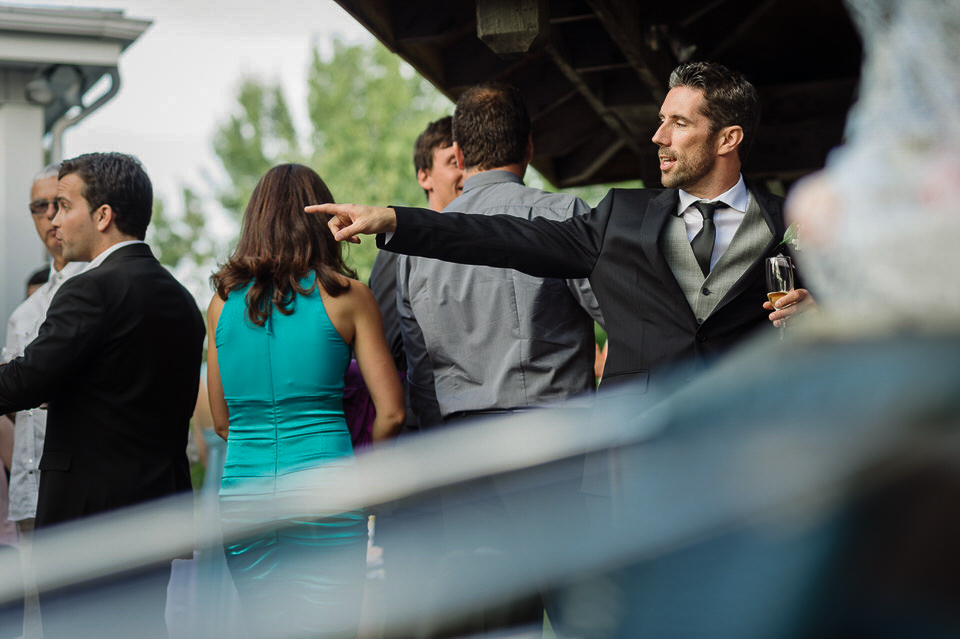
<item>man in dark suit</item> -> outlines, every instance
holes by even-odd
[[[756,90],[743,76],[716,64],[697,62],[680,65],[670,76],[670,90],[660,111],[661,124],[652,140],[658,145],[663,189],[613,189],[591,213],[561,222],[447,213],[440,215],[417,209],[360,207],[352,205],[319,205],[306,210],[334,215],[330,225],[338,240],[350,239],[359,233],[394,233],[388,240],[380,235],[377,242],[389,250],[459,262],[514,268],[539,277],[589,278],[607,324],[610,350],[604,374],[605,384],[631,380],[633,389],[654,387],[682,362],[697,370],[771,320],[774,324],[814,304],[806,289],[798,289],[765,311],[766,288],[763,259],[777,254],[785,231],[781,199],[744,182],[739,169],[758,127],[760,107]],[[696,247],[706,241],[706,253]]]
[[[39,528],[189,490],[191,486],[185,450],[189,423],[197,395],[204,328],[198,307],[189,293],[156,259],[143,241],[152,211],[152,184],[137,159],[117,153],[90,153],[61,163],[57,195],[59,209],[53,223],[67,261],[90,261],[85,271],[65,282],[53,299],[36,339],[27,346],[22,356],[0,367],[0,413],[10,413],[48,403],[48,422],[42,459],[36,524]],[[44,601],[44,629],[48,631],[48,613]]]

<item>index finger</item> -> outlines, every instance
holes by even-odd
[[[304,209],[305,212],[315,214],[324,214],[337,215],[337,209],[341,206],[334,203],[325,203],[321,204],[308,205]]]

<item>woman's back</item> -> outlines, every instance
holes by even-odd
[[[355,623],[359,608],[366,542],[366,517],[359,511],[315,518],[304,500],[339,489],[337,467],[352,463],[353,448],[342,411],[343,379],[351,351],[329,319],[320,292],[295,296],[290,316],[274,310],[263,326],[256,326],[248,316],[244,287],[230,293],[216,322],[215,339],[220,378],[229,413],[229,434],[221,488],[221,515],[225,523],[248,524],[278,518],[266,532],[225,543],[225,556],[249,623],[265,636],[279,628],[290,628],[309,636]],[[300,472],[316,468],[332,469],[334,474]],[[311,275],[301,283],[308,289],[313,280]]]
[[[221,493],[246,492],[253,488],[242,486],[247,479],[277,477],[323,464],[332,460],[352,455],[352,447],[342,410],[343,378],[350,359],[350,350],[330,320],[319,292],[295,296],[289,316],[275,310],[263,326],[257,326],[249,318],[245,298],[246,288],[231,293],[224,304],[215,332],[221,380],[230,415],[229,439]],[[311,274],[301,282],[307,289],[312,282]],[[273,490],[278,487],[265,483],[259,489]]]

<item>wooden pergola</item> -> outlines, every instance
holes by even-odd
[[[454,101],[470,85],[494,79],[517,85],[523,92],[533,119],[535,154],[533,165],[557,187],[641,179],[651,185],[659,185],[655,146],[650,142],[670,71],[682,60],[715,60],[743,73],[759,88],[764,110],[762,128],[743,172],[756,179],[785,183],[822,166],[829,150],[840,142],[846,113],[853,99],[861,62],[861,43],[841,0],[679,0],[664,2],[634,0],[337,0],[338,4]]]

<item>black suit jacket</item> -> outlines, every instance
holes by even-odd
[[[25,349],[25,354],[0,368],[0,412],[7,413],[48,403],[48,416],[41,472],[36,525],[43,526],[100,512],[191,489],[186,451],[188,425],[197,397],[204,327],[198,307],[189,293],[157,261],[146,244],[133,244],[114,251],[101,265],[65,281],[53,299],[37,338]]]
[[[604,384],[638,380],[643,387],[663,381],[665,372],[684,362],[695,370],[755,331],[772,328],[762,304],[767,299],[763,258],[774,255],[784,233],[781,198],[748,186],[758,202],[774,238],[701,325],[696,319],[660,248],[659,238],[669,217],[677,212],[678,196],[676,189],[612,189],[590,214],[559,222],[537,218],[531,221],[512,216],[468,215],[444,212],[441,216],[426,210],[397,207],[397,228],[386,249],[462,263],[512,268],[540,277],[579,278],[588,277],[605,319],[610,347],[604,375]],[[377,242],[384,246],[383,236]]]

